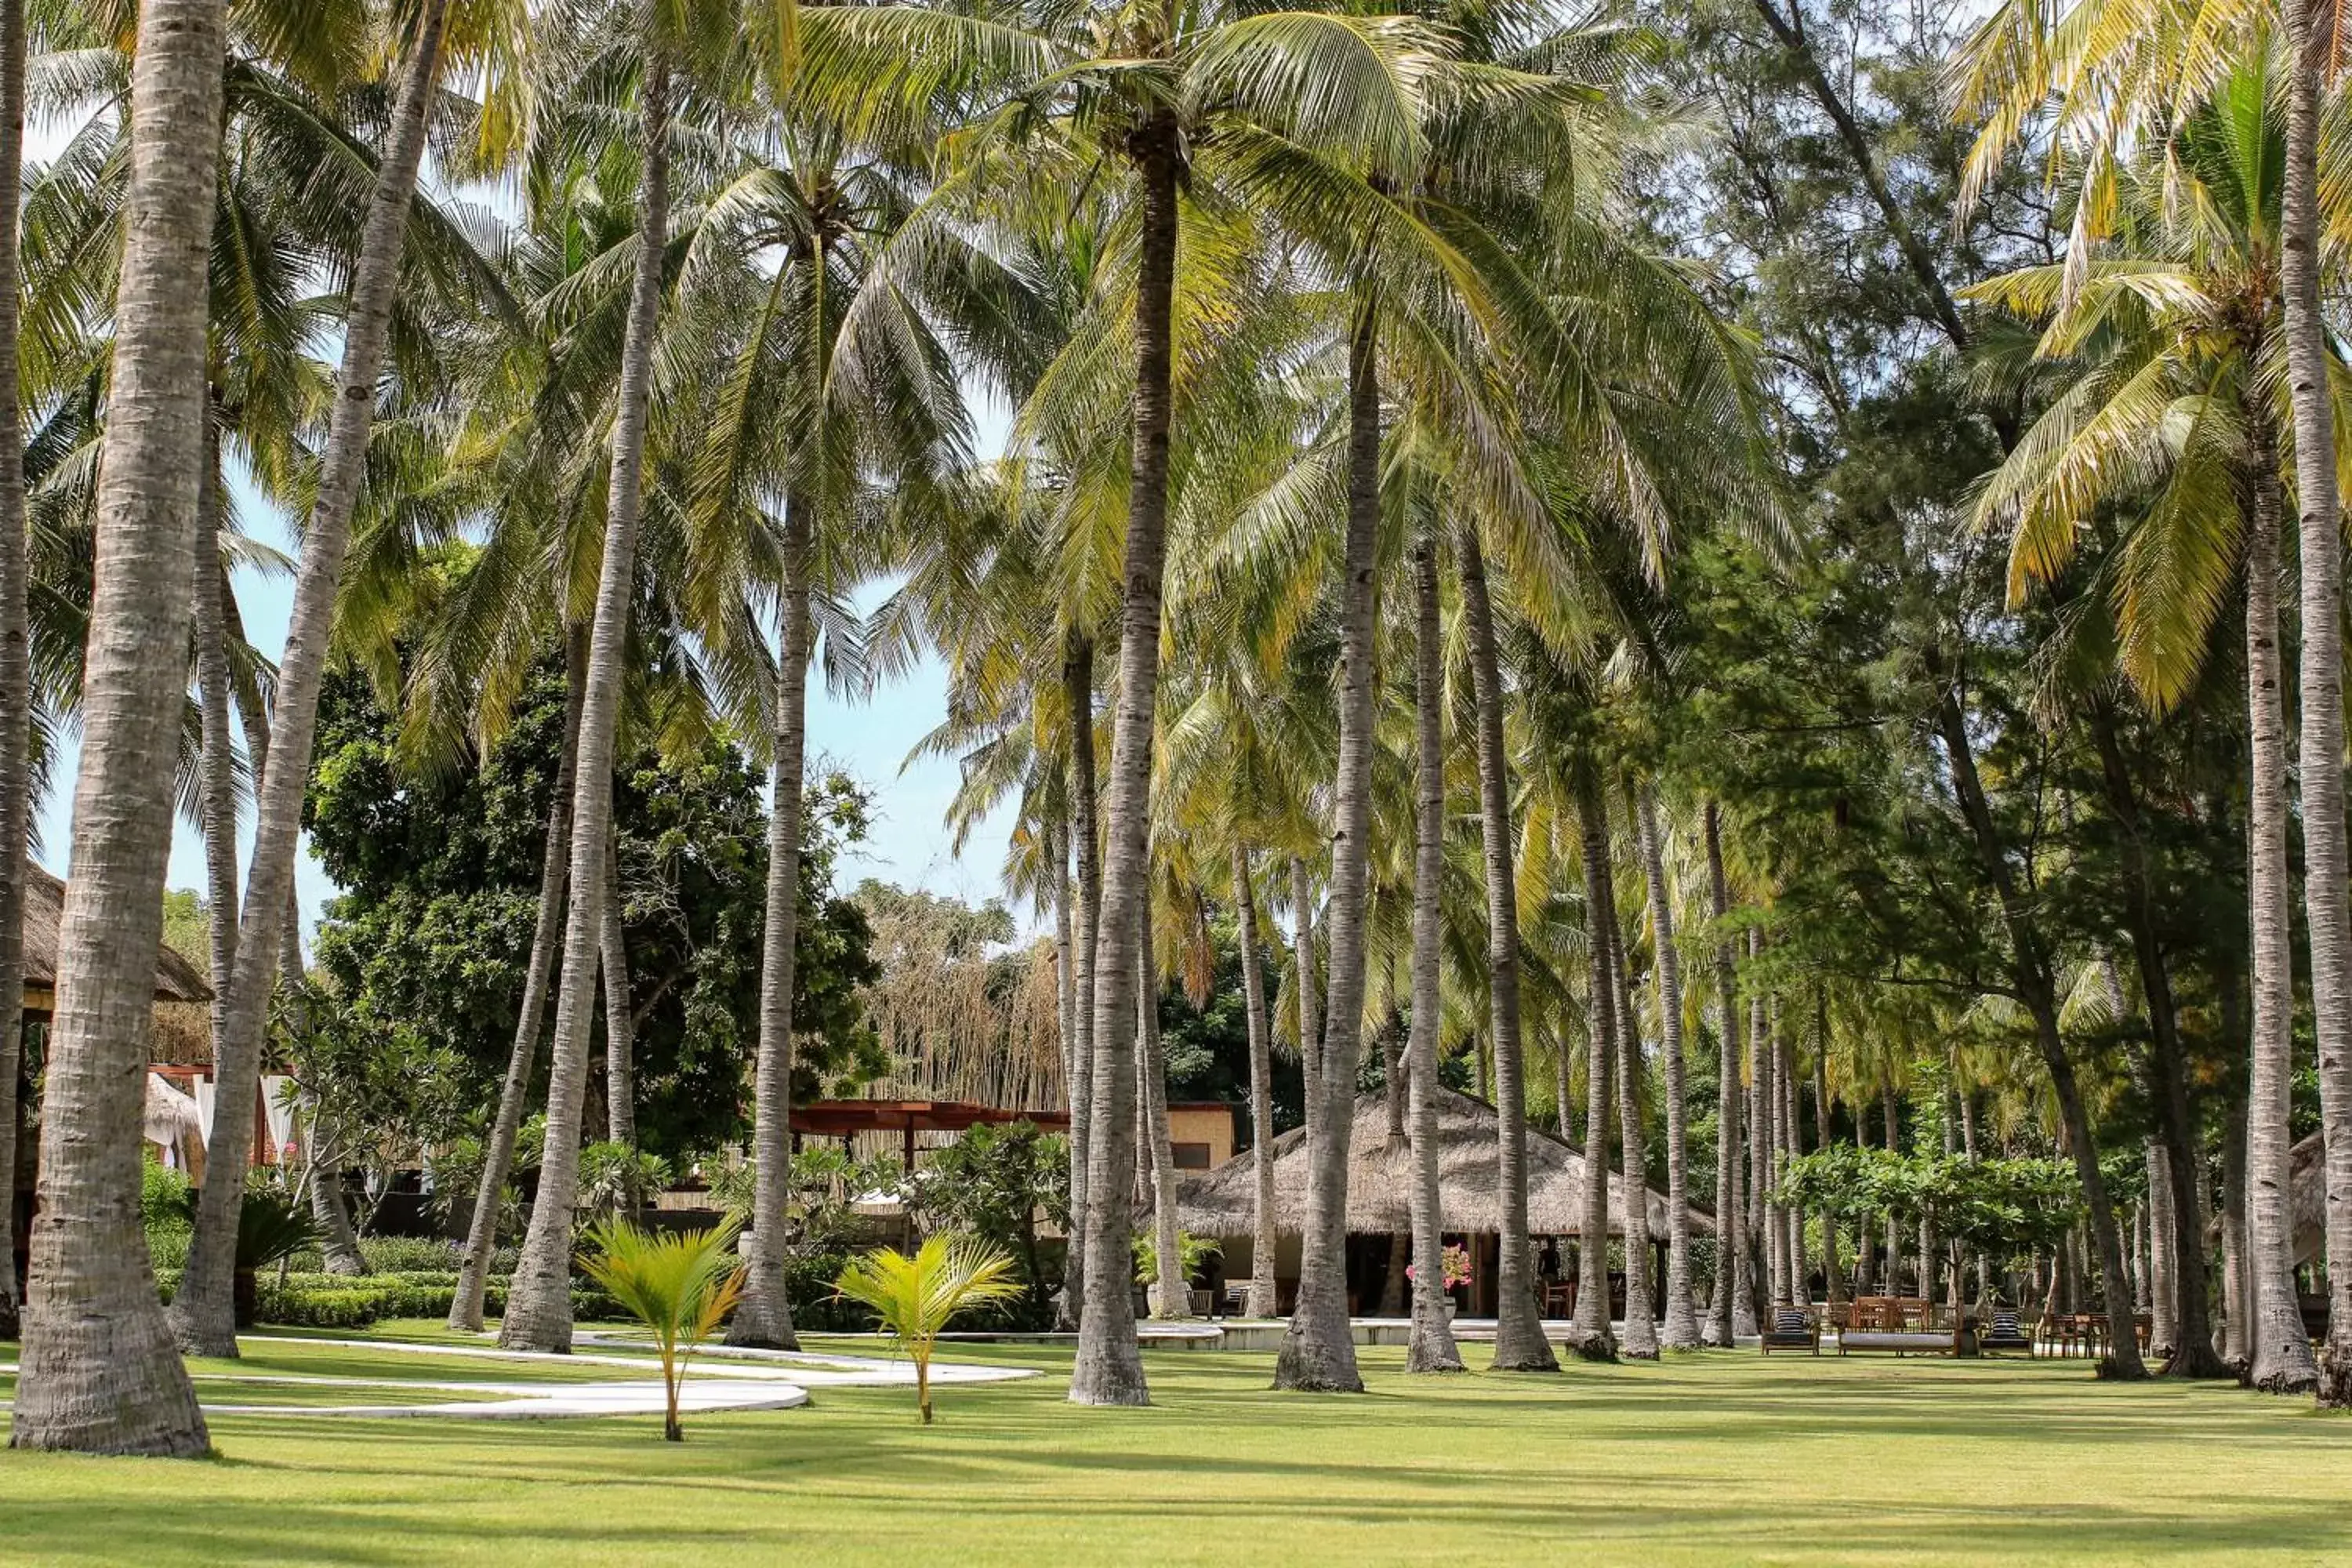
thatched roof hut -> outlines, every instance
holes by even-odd
[[[27,1011],[47,1011],[56,981],[57,956],[66,883],[39,866],[28,863],[23,918],[24,979]],[[160,950],[156,975],[155,1000],[159,1003],[208,1003],[213,995],[205,976],[184,957],[166,945]]]
[[[209,1004],[213,995],[205,975],[183,955],[167,946],[160,949],[155,978],[153,1059],[158,1063],[196,1065],[210,1063]],[[42,868],[28,863],[23,917],[24,1012],[28,1017],[46,1018],[53,1009],[58,942],[66,883]]]
[[[1441,1089],[1438,1123],[1442,1230],[1461,1233],[1497,1232],[1497,1111],[1481,1100]],[[1357,1235],[1395,1235],[1410,1231],[1412,1154],[1408,1141],[1390,1142],[1385,1097],[1368,1093],[1356,1099],[1348,1194],[1348,1230]],[[1253,1229],[1255,1195],[1255,1159],[1246,1151],[1211,1171],[1179,1181],[1179,1224],[1195,1235],[1246,1237]],[[1580,1226],[1586,1163],[1581,1152],[1555,1136],[1529,1128],[1529,1231],[1536,1235],[1573,1235]],[[1283,1134],[1274,1142],[1276,1228],[1285,1237],[1301,1233],[1307,1207],[1307,1152],[1304,1128]],[[1669,1211],[1665,1196],[1649,1190],[1648,1215],[1652,1236],[1664,1239]],[[1712,1218],[1694,1208],[1690,1220],[1695,1232],[1712,1233]],[[1622,1219],[1612,1197],[1612,1235],[1622,1235]]]

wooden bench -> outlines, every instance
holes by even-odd
[[[1837,1336],[1840,1356],[1852,1352],[1886,1352],[1901,1355],[1914,1353],[1958,1354],[1965,1320],[1958,1318],[1947,1328],[1935,1327],[1932,1304],[1923,1298],[1872,1297],[1857,1299],[1852,1305],[1850,1325]]]

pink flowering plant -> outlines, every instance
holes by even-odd
[[[1442,1252],[1443,1289],[1448,1292],[1468,1284],[1472,1279],[1471,1263],[1466,1248],[1461,1244],[1444,1246]],[[1416,1278],[1415,1266],[1409,1265],[1406,1271],[1407,1279]]]

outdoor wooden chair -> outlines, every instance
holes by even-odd
[[[1977,1339],[1978,1353],[1985,1355],[2021,1351],[2030,1355],[2036,1352],[2035,1335],[2024,1325],[2021,1313],[2013,1308],[1996,1307]]]
[[[1773,1308],[1759,1333],[1759,1350],[1768,1355],[1776,1350],[1787,1351],[1801,1350],[1815,1355],[1820,1354],[1820,1321],[1809,1309],[1791,1305],[1782,1305]]]

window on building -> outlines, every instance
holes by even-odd
[[[1211,1146],[1206,1142],[1173,1142],[1171,1145],[1174,1167],[1181,1170],[1205,1170],[1211,1167]]]

